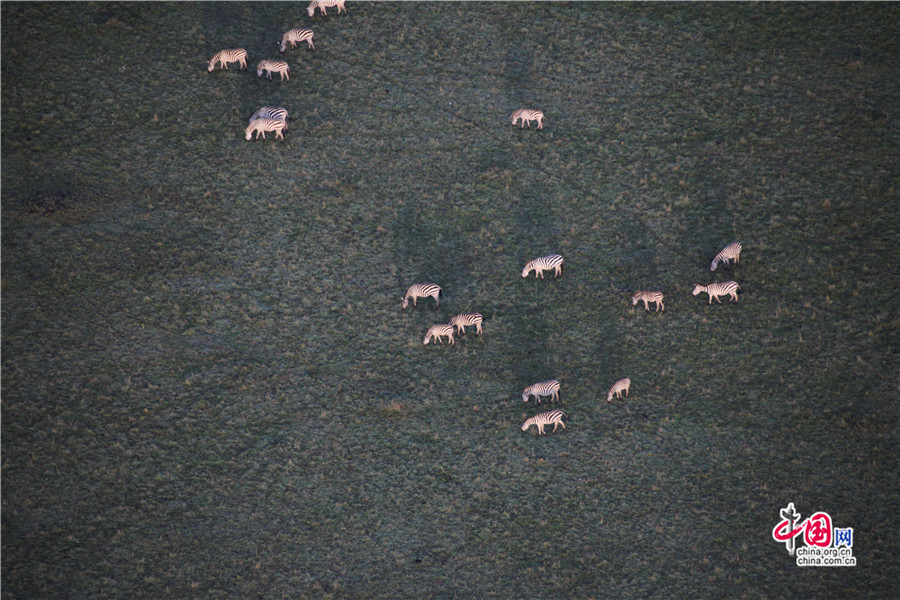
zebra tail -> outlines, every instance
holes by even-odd
[[[439,289],[439,293],[438,297],[441,298],[443,297],[443,294],[442,289]]]

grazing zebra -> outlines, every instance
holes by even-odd
[[[700,284],[696,285],[693,291],[693,295],[695,296],[702,292],[708,293],[709,297],[709,305],[714,297],[721,304],[719,297],[728,294],[731,298],[732,302],[737,301],[740,291],[740,287],[734,280],[722,283],[713,283],[705,286]]]
[[[523,128],[527,125],[530,129],[530,121],[537,121],[537,129],[542,130],[542,119],[544,118],[544,114],[542,111],[533,109],[523,109],[525,108],[514,111],[511,116],[513,127],[521,118],[521,128]]]
[[[522,397],[524,402],[528,402],[530,396],[534,395],[539,404],[542,396],[551,396],[550,401],[559,400],[560,388],[560,382],[557,380],[548,380],[531,385],[524,389]]]
[[[739,263],[742,246],[741,242],[735,241],[728,245],[715,256],[711,263],[710,270],[715,271],[719,264],[727,265],[729,260],[733,260],[734,265],[735,264]]]
[[[285,131],[288,128],[287,123],[288,111],[282,107],[270,106],[263,106],[253,113],[249,118],[249,122],[252,123],[259,119],[267,119],[280,120],[285,122]]]
[[[622,391],[624,391],[626,396],[628,396],[628,394],[631,382],[630,378],[626,377],[615,382],[608,394],[607,402],[611,402],[614,394],[616,398],[621,398]]]
[[[634,307],[639,301],[643,301],[646,310],[649,311],[649,303],[655,302],[657,304],[656,311],[663,310],[664,312],[663,297],[663,293],[656,291],[640,291],[632,296],[632,302]]]
[[[279,60],[275,60],[263,59],[257,65],[257,69],[258,77],[262,77],[263,73],[266,72],[267,78],[272,79],[272,74],[276,72],[280,73],[282,81],[286,79],[289,81],[289,66],[287,62]]]
[[[553,433],[557,428],[559,424],[565,429],[565,425],[561,418],[566,415],[562,410],[554,410],[546,412],[540,413],[531,418],[525,420],[522,426],[522,431],[527,431],[531,425],[537,425],[538,435],[544,435],[544,427],[550,424],[554,424]]]
[[[212,72],[214,70],[216,63],[221,63],[222,69],[227,70],[227,63],[234,62],[240,62],[240,68],[247,68],[247,54],[246,50],[238,48],[240,49],[224,49],[215,54],[209,61],[208,72]]]
[[[453,317],[449,322],[449,324],[458,329],[458,334],[462,335],[465,331],[465,327],[474,325],[476,328],[476,335],[482,335],[482,330],[483,316],[479,313],[464,313]]]
[[[543,271],[553,269],[555,273],[555,278],[561,276],[563,265],[563,256],[556,254],[545,256],[546,257],[537,258],[527,263],[524,268],[522,274],[523,278],[527,277],[530,271],[534,270],[537,277],[543,278]]]
[[[265,132],[276,132],[276,139],[284,139],[283,132],[286,127],[286,121],[264,118],[253,121],[245,130],[245,137],[249,142],[254,131],[257,139],[261,136],[265,140]]]
[[[446,324],[435,324],[427,331],[422,344],[427,345],[431,339],[442,344],[441,338],[444,336],[448,337],[450,345],[454,345],[454,329],[452,325]]]
[[[290,43],[291,48],[295,48],[297,43],[304,42],[304,41],[308,43],[308,49],[314,50],[315,48],[313,40],[314,34],[311,29],[291,29],[283,34],[280,44],[280,52],[284,53],[286,50],[287,43]]]
[[[307,9],[308,15],[309,17],[313,17],[316,8],[319,8],[320,12],[323,16],[327,16],[326,7],[336,7],[339,15],[342,11],[347,14],[348,14],[345,4],[345,0],[313,0],[309,5]]]
[[[418,297],[433,297],[436,302],[436,307],[439,307],[440,299],[442,296],[442,289],[437,284],[431,283],[426,283],[422,284],[413,284],[407,291],[402,302],[402,308],[405,309],[408,305],[409,300],[411,297],[415,307]]]

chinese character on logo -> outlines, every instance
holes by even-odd
[[[796,544],[795,538],[803,527],[802,523],[799,527],[794,528],[795,523],[798,521],[801,515],[795,511],[793,501],[788,506],[780,511],[780,515],[783,519],[774,529],[772,533],[774,539],[779,542],[784,542],[786,549],[791,556],[794,555]],[[786,533],[782,530],[787,528]]]
[[[805,523],[806,529],[804,534],[804,538],[807,545],[825,548],[830,547],[832,540],[832,523],[829,515],[824,512],[817,512],[807,519]]]
[[[853,528],[848,528],[844,529],[838,528],[834,528],[834,543],[835,547],[845,546],[849,547],[853,547]]]

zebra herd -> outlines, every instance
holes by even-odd
[[[250,142],[255,132],[257,139],[274,132],[276,139],[285,139],[283,134],[288,128],[288,110],[275,106],[264,106],[251,114],[244,138]],[[448,323],[431,325],[423,339],[423,346],[433,342],[441,345],[446,337],[449,345],[455,345],[455,336],[464,334],[466,327],[475,326],[476,335],[482,336],[484,316],[477,311],[455,315]],[[564,259],[557,253],[527,261],[521,276],[526,279],[533,270],[536,278],[544,279],[544,271],[553,271],[554,280],[562,275]],[[419,298],[433,298],[437,308],[443,295],[441,287],[433,282],[410,285],[402,300],[402,308],[407,309],[410,299],[415,307]],[[694,296],[704,292],[708,294],[710,305],[714,297],[721,305],[720,296],[729,296],[732,302],[737,301],[740,287],[734,280],[722,283],[697,284],[692,292]],[[522,398],[525,403],[533,396],[539,404],[542,398],[549,397],[551,403],[559,400],[561,385],[558,380],[554,379],[532,384],[523,390]],[[212,72],[218,63],[224,71],[228,69],[228,64],[238,62],[239,70],[247,68],[247,51],[241,48],[220,50],[209,61],[208,72]],[[285,32],[277,43],[283,55],[289,46],[296,49],[297,44],[306,42],[308,50],[315,50],[313,30],[306,28],[294,28]],[[550,410],[526,419],[521,430],[526,431],[535,424],[539,435],[543,435],[545,426],[553,423],[555,432],[559,424],[565,428],[562,418],[567,415],[560,410]],[[289,64],[283,60],[262,59],[256,66],[258,78],[264,75],[271,80],[274,73],[278,73],[281,81],[290,81]],[[543,130],[544,113],[540,110],[521,108],[511,114],[512,127],[520,122],[523,129],[536,122],[536,130]],[[710,271],[715,271],[718,266],[739,263],[742,244],[736,240],[716,254],[710,265]],[[650,311],[650,304],[656,304],[655,312],[664,311],[663,294],[659,291],[639,291],[632,296],[632,306],[642,302],[646,311]],[[312,0],[307,9],[308,16],[313,17],[317,7],[323,16],[327,15],[326,8],[337,7],[337,14],[346,13],[345,0]],[[632,379],[625,377],[615,382],[607,394],[607,402],[628,395]]]
[[[455,345],[454,334],[462,334],[467,326],[475,326],[477,335],[482,336],[483,314],[474,312],[455,315],[447,324],[434,324],[428,330],[423,340],[424,346],[433,341],[442,344],[442,338],[447,337],[449,345]],[[554,271],[554,279],[562,275],[564,259],[559,253],[533,259],[526,263],[521,275],[525,279],[533,270],[536,279],[543,278],[544,271]],[[443,296],[443,289],[434,282],[410,285],[402,300],[402,308],[407,309],[410,299],[415,307],[418,298],[433,298],[437,309]],[[527,403],[533,396],[539,405],[542,398],[549,397],[551,403],[559,400],[561,385],[558,380],[552,379],[533,384],[523,389],[522,400]],[[714,297],[720,303],[719,296],[729,295],[733,302],[738,300],[739,286],[734,280],[722,283],[696,284],[693,293],[694,297],[703,291],[709,294],[709,305]],[[566,428],[562,418],[567,415],[560,409],[540,413],[524,421],[521,431],[527,431],[532,424],[536,426],[538,435],[545,434],[544,427],[553,423],[555,432],[559,424]],[[714,272],[719,264],[727,265],[739,263],[742,243],[735,241],[716,254],[709,269]],[[632,296],[632,306],[642,301],[647,312],[651,303],[657,304],[655,312],[664,311],[663,294],[658,291],[639,291]],[[627,398],[632,381],[627,377],[616,381],[607,393],[607,403],[616,398],[621,399],[623,392]]]
[[[284,139],[283,132],[287,130],[287,110],[281,107],[263,106],[249,117],[249,124],[244,131],[246,140],[250,141],[256,133],[255,139],[264,138],[266,133],[275,133],[275,139]],[[248,54],[244,48],[222,49],[208,61],[208,72],[213,72],[218,64],[222,70],[228,70],[228,64],[237,62],[239,70],[248,68],[247,62]],[[291,48],[296,48],[297,44],[306,42],[308,50],[315,50],[314,32],[307,28],[295,28],[284,32],[278,45],[281,53],[285,53],[289,44]],[[290,81],[290,66],[285,60],[263,59],[256,64],[257,77],[265,77],[271,81],[274,73],[278,73],[280,77],[279,81]],[[317,8],[323,16],[327,15],[326,8],[336,6],[338,14],[348,12],[345,6],[345,0],[313,0],[307,7],[308,16],[312,18]]]

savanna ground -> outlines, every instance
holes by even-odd
[[[349,15],[307,18],[304,3],[2,3],[2,593],[4,598],[881,598],[898,595],[898,191],[899,4],[348,3]],[[805,517],[826,510],[838,527],[853,527],[856,568],[800,568],[770,533],[788,501]],[[543,437],[519,430],[523,419],[543,409],[519,398],[525,385],[553,377],[560,379],[567,428]],[[289,50],[290,82],[257,79],[256,60],[276,57],[281,32],[300,25],[315,29],[317,50]],[[426,327],[472,309],[486,315],[483,339],[468,334],[453,347],[421,344]],[[263,104],[283,105],[292,115],[285,141],[244,141],[247,115]],[[525,261],[554,251],[565,255],[565,274],[558,280],[521,279]],[[720,305],[691,295],[694,284],[730,279],[742,284],[740,302]],[[206,62],[219,48],[246,47],[252,69],[206,72]],[[441,283],[446,297],[400,311],[402,292],[421,280]],[[734,239],[745,244],[741,264],[709,273],[711,256]],[[545,130],[512,128],[508,116],[523,105],[546,111]],[[664,291],[666,312],[647,313],[629,298],[639,288]],[[629,398],[606,404],[606,390],[623,375],[634,380]]]

